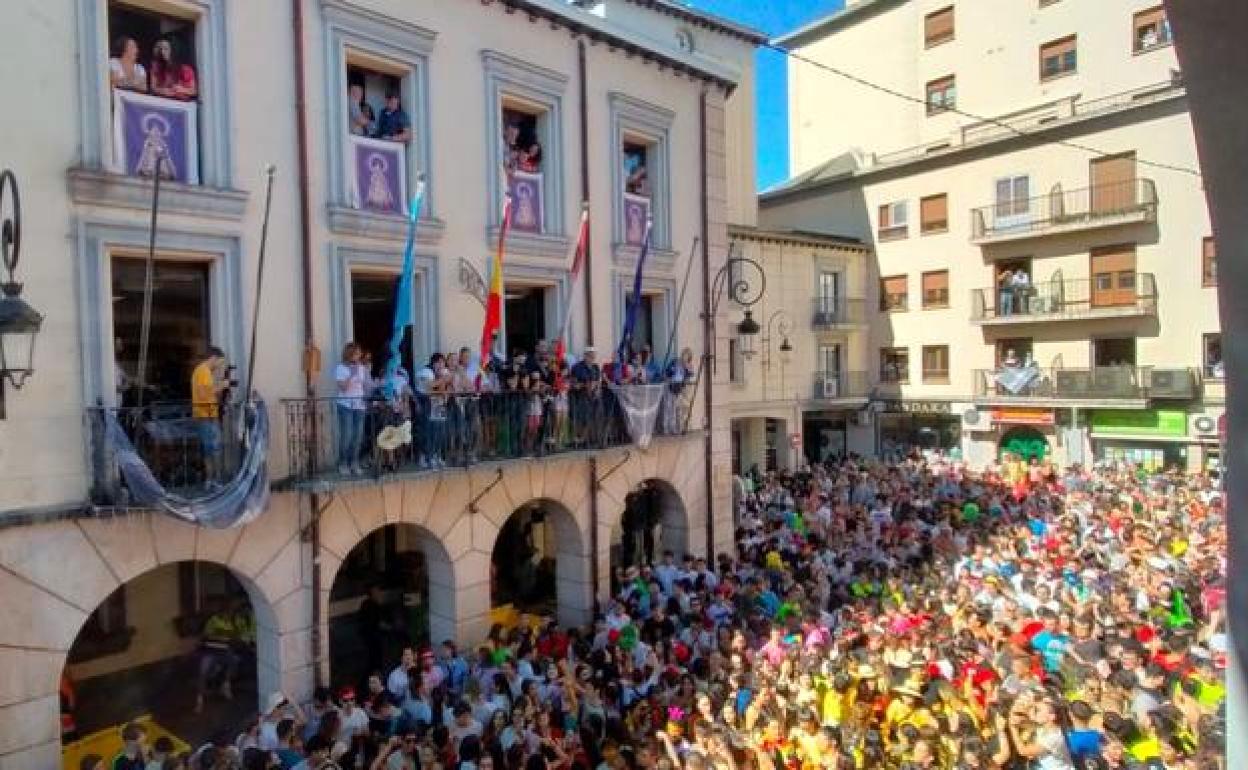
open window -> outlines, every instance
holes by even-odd
[[[1164,6],[1158,6],[1135,13],[1133,17],[1133,52],[1142,53],[1171,44],[1172,40],[1171,30]]]
[[[416,137],[412,115],[404,97],[411,89],[407,81],[412,74],[403,67],[348,47],[345,61],[347,89],[343,111],[347,148],[345,170],[351,208],[382,214],[404,215],[408,208],[410,166],[409,149]]]
[[[884,383],[909,383],[909,352],[907,347],[885,347],[880,349],[880,381]]]
[[[389,359],[389,343],[393,327],[398,274],[374,269],[358,269],[352,271],[350,277],[352,338],[361,348],[366,359],[370,363],[373,375],[380,378]],[[414,372],[412,329],[410,325],[405,331],[404,339],[400,347],[401,364],[409,374]]]
[[[106,81],[109,92],[110,167],[114,172],[132,176],[151,178],[159,174],[163,180],[199,185],[201,178],[200,73],[198,58],[200,18],[195,14],[175,15],[167,4],[109,2],[107,12],[107,37],[109,44]]]
[[[503,130],[502,141],[502,164],[508,176],[508,188],[512,198],[512,216],[511,227],[518,232],[545,233],[546,193],[544,159],[545,149],[549,143],[549,111],[537,106],[504,95],[501,109]]]
[[[1207,333],[1202,336],[1202,360],[1204,377],[1212,379],[1221,379],[1225,377],[1221,345],[1221,333]]]
[[[624,189],[624,243],[633,246],[641,246],[644,240],[646,225],[652,215],[652,191],[649,175],[649,162],[652,154],[650,145],[640,140],[626,138],[622,147],[622,154]]]
[[[533,357],[539,341],[549,340],[548,334],[555,334],[557,290],[556,286],[540,285],[509,281],[506,288],[504,314],[506,353],[509,357],[518,352]]]
[[[647,221],[652,223],[651,246],[657,249],[671,249],[670,219],[669,134],[674,115],[666,109],[645,103],[623,94],[613,93],[610,97],[614,150],[616,157],[613,179],[615,186],[615,217],[614,240],[617,246],[635,250],[644,242]]]

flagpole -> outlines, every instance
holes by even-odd
[[[650,249],[653,230],[653,218],[647,218],[643,241],[639,252],[632,290],[632,296],[628,304],[621,338],[617,351],[617,368],[623,365],[626,352],[630,349],[636,322],[636,315],[641,303],[641,294],[645,260]]]
[[[267,187],[258,256],[255,296],[253,308],[252,327],[244,392],[244,402],[250,402],[254,379],[254,372],[256,357],[258,330],[261,302],[268,229],[270,216],[274,177],[276,168],[272,163],[266,167]]]
[[[587,246],[587,236],[589,212],[589,204],[586,200],[582,205],[582,211],[570,274],[569,285],[561,303],[563,316],[555,343],[557,352],[556,357],[557,363],[562,364],[565,357],[567,343],[566,339],[570,330],[572,311],[575,301],[577,281],[584,262],[585,250]]]
[[[145,268],[144,293],[140,333],[139,353],[136,377],[138,385],[136,396],[138,406],[142,407],[146,383],[146,375],[152,307],[152,296],[154,289],[154,272],[160,185],[162,168],[165,157],[163,149],[157,149],[155,167],[153,177],[153,192],[150,223],[149,246]]]
[[[414,311],[412,307],[412,278],[416,233],[425,190],[423,175],[418,178],[415,194],[411,202],[408,214],[409,219],[401,273],[395,289],[395,307],[392,325],[392,332],[388,347],[388,354],[383,382],[383,387],[388,397],[393,398],[398,395],[395,391],[394,380],[400,364],[402,343],[406,329],[414,323]]]
[[[696,251],[701,238],[695,234],[689,253],[685,274],[682,284],[675,313],[671,323],[664,357],[663,370],[665,374],[672,361],[672,350],[681,315],[683,311],[683,305],[694,262],[693,256]]]

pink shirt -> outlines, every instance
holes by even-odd
[[[759,650],[759,654],[763,656],[772,666],[779,667],[787,655],[787,651],[783,642],[777,642],[769,641]]]

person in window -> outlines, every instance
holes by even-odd
[[[219,422],[221,395],[230,387],[224,376],[227,362],[221,348],[209,347],[203,360],[193,369],[190,384],[192,406],[191,413],[199,439],[203,462],[204,481],[210,490],[218,488],[221,468],[222,436]]]
[[[639,195],[648,195],[648,184],[647,171],[643,153],[626,149],[624,158],[625,184],[626,192]]]
[[[502,151],[503,165],[508,175],[518,167],[519,163],[521,127],[514,119],[506,124],[503,132]]]
[[[114,43],[113,56],[110,60],[110,82],[114,88],[143,92],[148,90],[147,71],[138,60],[139,48],[137,41],[133,37],[126,35],[121,35]]]
[[[154,45],[150,68],[150,91],[158,96],[185,101],[195,100],[198,94],[196,77],[194,69],[190,64],[183,62],[177,48],[170,38],[163,37],[158,39]]]
[[[352,134],[362,136],[372,136],[376,129],[376,123],[375,114],[372,107],[364,97],[364,87],[360,84],[354,83],[349,86],[349,129]]]
[[[1018,312],[1025,315],[1029,312],[1029,302],[1031,290],[1031,282],[1029,274],[1024,269],[1019,269],[1015,271],[1011,280],[1011,285],[1014,296],[1014,305]]]
[[[522,149],[519,154],[519,166],[520,170],[530,173],[540,173],[543,155],[541,144],[535,141],[528,145],[527,149]]]
[[[389,89],[386,94],[386,103],[377,120],[376,138],[392,141],[406,143],[410,141],[412,135],[410,118],[401,105],[400,93],[395,89]]]

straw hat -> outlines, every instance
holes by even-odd
[[[399,426],[389,426],[382,430],[377,439],[377,447],[383,450],[392,451],[412,442],[411,421],[405,421]]]

